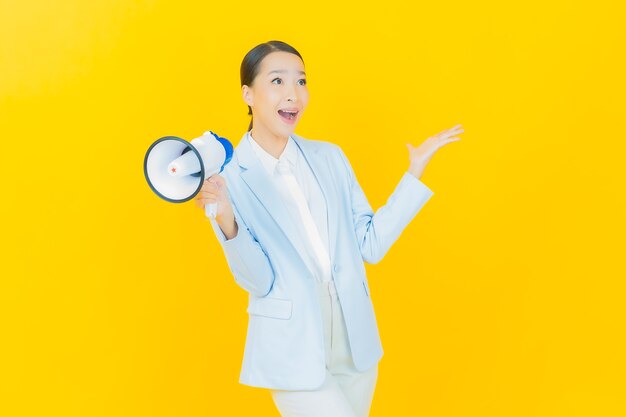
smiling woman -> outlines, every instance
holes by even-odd
[[[269,116],[267,110],[275,110],[287,125],[295,127],[308,103],[308,92],[305,75],[303,58],[296,49],[281,41],[271,41],[259,45],[247,53],[242,62],[240,72],[241,83],[244,101],[248,104],[248,114],[253,116],[248,129],[249,131],[256,127],[255,131],[260,135],[264,135],[272,125],[273,121]],[[288,134],[292,132],[292,128],[281,130]],[[273,113],[271,117],[277,115]]]
[[[459,138],[452,137],[462,131],[457,126],[431,138],[418,147],[409,147],[410,165],[385,205],[374,212],[368,202],[344,153],[338,145],[326,141],[305,139],[293,132],[308,104],[309,96],[303,59],[294,48],[279,40],[256,45],[245,57],[241,65],[241,93],[252,117],[249,128],[235,149],[232,160],[222,171],[206,180],[197,199],[199,207],[218,202],[218,214],[210,221],[237,284],[249,293],[248,330],[240,378],[242,384],[269,389],[275,404],[283,416],[366,417],[369,413],[378,375],[378,363],[383,353],[363,262],[379,262],[407,225],[434,193],[418,179],[427,162],[438,148]]]

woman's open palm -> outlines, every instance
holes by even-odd
[[[438,149],[449,143],[461,140],[456,136],[464,131],[460,124],[453,127],[428,138],[423,143],[416,147],[415,147],[409,143],[406,144],[409,151],[409,158],[410,164],[409,171],[418,178],[420,178],[427,164]]]

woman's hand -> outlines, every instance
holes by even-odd
[[[233,209],[227,194],[227,188],[225,179],[218,174],[215,174],[205,180],[195,199],[196,206],[200,208],[204,209],[206,204],[217,203],[217,210],[215,219],[225,236],[230,239],[237,234],[237,225],[234,218]]]
[[[461,139],[455,136],[463,132],[464,130],[460,128],[461,124],[449,129],[443,131],[427,139],[419,146],[415,147],[408,143],[406,144],[409,151],[409,155],[410,165],[408,171],[417,178],[420,178],[427,164],[437,150],[448,143],[460,140]]]

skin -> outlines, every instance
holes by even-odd
[[[252,108],[253,125],[250,134],[261,147],[277,159],[282,153],[289,137],[294,131],[308,104],[309,97],[303,61],[296,55],[280,50],[267,55],[260,64],[258,73],[250,86],[242,85],[242,97],[245,103]],[[206,204],[218,202],[216,220],[227,239],[232,239],[237,235],[238,227],[234,217],[233,210],[227,195],[227,186],[223,177],[216,173],[205,181],[195,200],[196,205],[203,209]],[[456,136],[464,131],[460,124],[428,138],[418,146],[406,143],[409,154],[409,165],[408,172],[420,179],[426,166],[437,150],[449,143],[461,140]],[[298,113],[294,124],[288,124],[281,119],[277,109],[298,108]],[[277,73],[272,71],[282,71]]]

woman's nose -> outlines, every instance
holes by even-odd
[[[289,87],[286,92],[286,95],[287,101],[296,101],[297,97],[295,90],[293,87]]]

